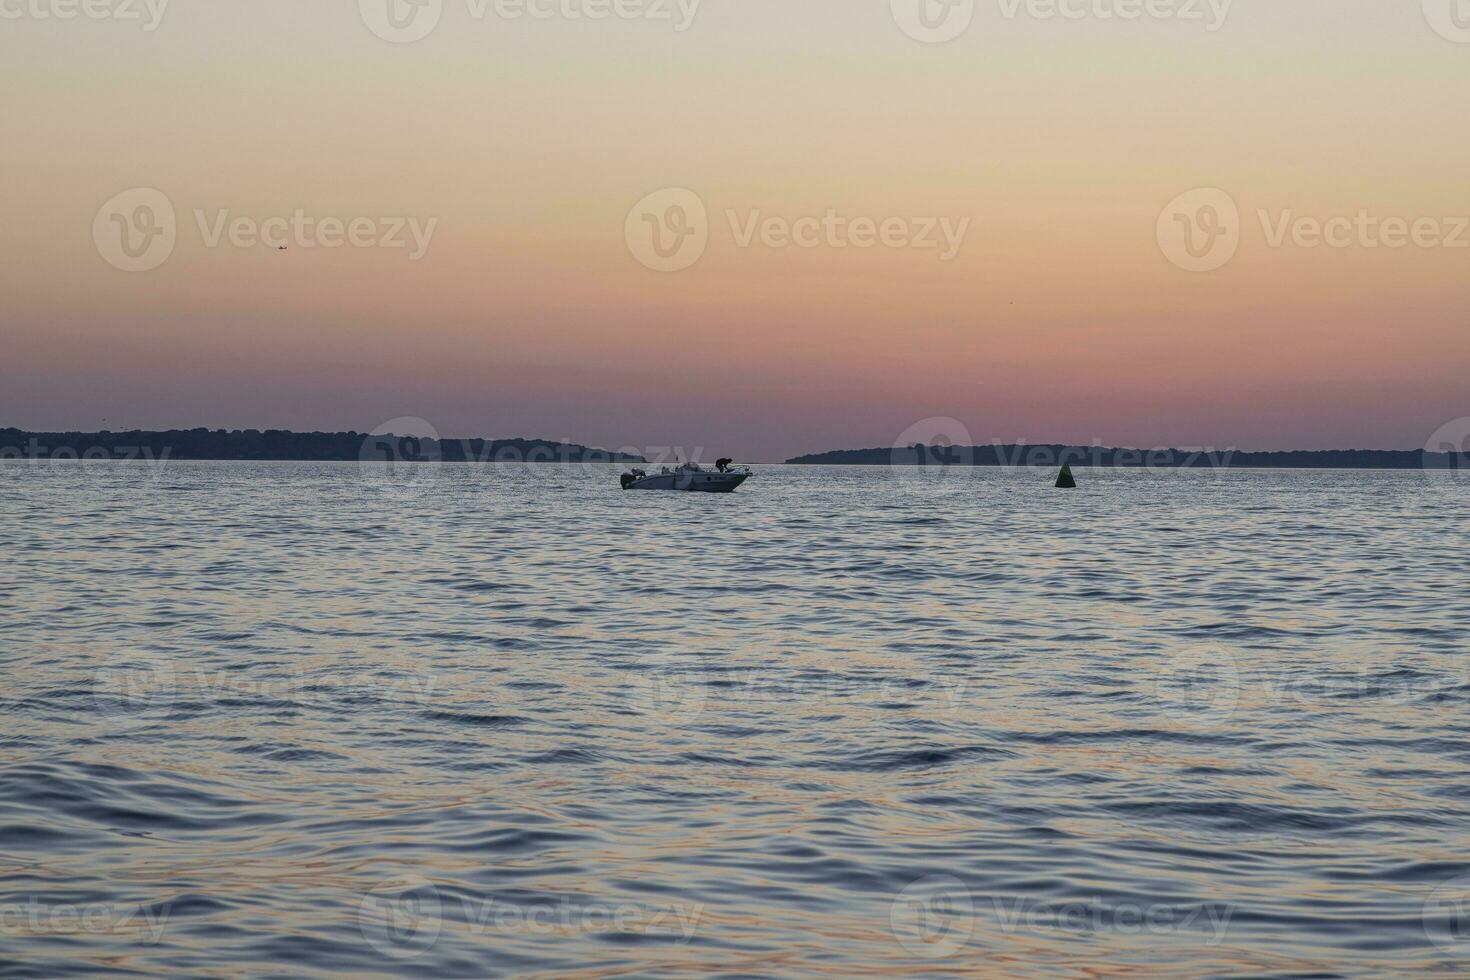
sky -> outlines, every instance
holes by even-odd
[[[371,431],[390,419],[421,418],[444,436],[556,438],[610,447],[670,446],[762,462],[837,448],[885,447],[958,431],[974,440],[1257,449],[1416,448],[1445,423],[1470,414],[1470,85],[1470,9],[1460,0],[720,0],[390,0],[301,4],[298,0],[0,0],[0,194],[9,233],[0,237],[0,426],[40,429],[240,427]]]

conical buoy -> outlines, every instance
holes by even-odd
[[[1057,479],[1056,488],[1061,489],[1076,489],[1077,485],[1069,464],[1064,464]]]

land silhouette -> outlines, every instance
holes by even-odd
[[[449,463],[575,462],[647,463],[645,456],[562,441],[538,439],[430,438],[399,434],[241,429],[112,430],[47,432],[0,427],[0,459],[137,459],[297,461],[437,461]],[[1054,444],[995,444],[987,446],[915,445],[905,447],[840,450],[798,456],[784,461],[793,465],[1040,467],[1378,469],[1470,469],[1470,452],[1411,450],[1317,450],[1271,451],[1152,449]]]
[[[1056,444],[999,444],[987,446],[916,445],[905,447],[877,449],[839,450],[793,457],[785,462],[795,465],[946,466],[1004,467],[1027,466],[1047,467],[1070,466],[1164,468],[1447,469],[1470,468],[1470,459],[1464,453],[1384,450],[1255,451],[1225,450],[1140,449]]]
[[[36,458],[135,459],[302,461],[438,461],[451,463],[574,462],[646,463],[642,456],[558,441],[533,439],[431,439],[411,435],[243,429],[144,430],[83,432],[32,432],[6,427],[0,430],[0,459]]]

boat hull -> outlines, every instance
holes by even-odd
[[[725,473],[700,471],[662,474],[653,474],[634,481],[627,486],[626,490],[656,490],[713,493],[732,493],[749,478],[749,473]]]

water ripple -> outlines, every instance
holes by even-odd
[[[412,976],[778,974],[1329,976],[1470,972],[1470,721],[1470,671],[1463,622],[1470,502],[1414,473],[1092,472],[1077,495],[1055,495],[1045,473],[995,471],[931,484],[876,469],[765,468],[742,493],[718,500],[617,492],[614,474],[591,467],[422,467],[397,481],[339,464],[217,464],[0,466],[0,517],[25,535],[1,569],[0,976],[220,974]]]

